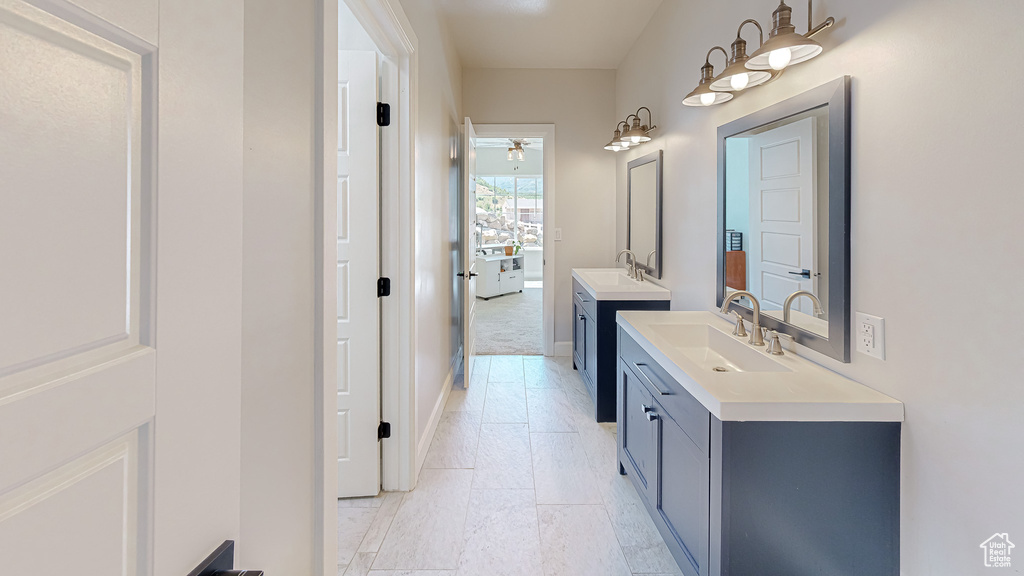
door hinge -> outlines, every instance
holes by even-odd
[[[390,104],[379,102],[377,104],[377,126],[389,126],[391,122],[390,117]]]
[[[391,425],[389,422],[381,421],[378,427],[378,440],[390,438],[391,434]]]
[[[385,277],[380,277],[377,282],[377,296],[382,297],[391,296],[391,282],[389,278]]]

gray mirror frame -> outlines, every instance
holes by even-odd
[[[829,187],[828,232],[829,236],[828,337],[824,337],[762,314],[760,320],[761,325],[793,337],[797,343],[845,363],[850,362],[850,337],[851,323],[850,298],[850,76],[846,76],[719,127],[717,133],[718,205],[717,304],[720,308],[724,299],[725,281],[725,173],[725,138],[828,104],[829,150]],[[729,307],[752,321],[752,310],[733,301]]]
[[[637,267],[643,270],[650,278],[661,279],[662,273],[662,223],[663,215],[662,210],[663,200],[662,196],[663,188],[663,176],[662,171],[663,151],[659,150],[630,161],[627,165],[627,202],[626,225],[626,238],[625,245],[626,249],[630,249],[631,199],[631,186],[630,171],[634,168],[656,161],[656,208],[655,251],[654,266],[650,267],[638,262]],[[646,255],[636,255],[642,257],[646,259]]]

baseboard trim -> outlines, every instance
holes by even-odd
[[[424,463],[431,442],[434,436],[445,406],[450,395],[454,381],[458,361],[453,363],[445,380],[442,391],[433,409],[427,428],[417,444],[417,449],[416,476],[418,477],[420,471]]]
[[[554,356],[559,356],[568,357],[572,356],[573,349],[573,345],[571,341],[563,341],[559,342],[555,342],[554,351]]]

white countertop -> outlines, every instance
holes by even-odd
[[[481,255],[477,255],[476,258],[477,260],[486,261],[492,261],[509,259],[520,258],[524,258],[524,254],[520,253],[521,254],[511,255],[512,256],[501,254]]]
[[[671,298],[671,291],[645,279],[642,283],[629,278],[624,268],[593,268],[591,269],[573,269],[572,273],[574,278],[579,281],[595,300],[667,300]]]
[[[658,311],[619,311],[616,322],[660,365],[717,418],[723,421],[790,421],[903,422],[905,409],[901,402],[840,375],[788,351],[782,356],[770,356],[771,360],[779,363],[781,370],[768,372],[714,372],[701,365],[671,342],[665,333],[664,325],[709,325],[747,346],[746,339],[731,336],[732,327],[729,322],[710,312]],[[751,347],[767,357],[763,347]]]

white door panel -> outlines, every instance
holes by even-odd
[[[142,281],[142,270],[153,262],[149,249],[153,231],[142,223],[141,207],[154,191],[141,183],[142,158],[154,156],[152,140],[143,140],[142,126],[155,124],[151,109],[144,112],[142,102],[153,98],[153,83],[143,82],[146,43],[108,22],[103,25],[104,38],[19,0],[0,0],[0,183],[0,445],[0,574],[139,574],[149,570],[152,423],[154,419],[156,350],[149,346],[151,326],[140,318],[152,318],[152,299]],[[114,2],[92,1],[116,14]]]
[[[816,174],[815,118],[810,117],[751,137],[749,142],[750,166],[750,217],[749,290],[761,299],[761,307],[766,310],[779,310],[790,293],[799,290],[816,291],[816,269],[815,260],[816,230],[815,226],[816,200],[815,188]],[[798,299],[794,304],[794,310],[810,313],[809,299]],[[811,271],[811,278],[806,279],[798,275],[805,269]]]
[[[338,117],[337,256],[337,350],[338,438],[338,497],[375,495],[380,489],[380,450],[377,433],[380,416],[379,343],[379,302],[376,285],[379,276],[378,129],[376,125],[376,111],[378,79],[376,52],[339,51]]]
[[[476,217],[476,136],[471,120],[467,116],[465,120],[464,165],[464,201],[463,224],[465,231],[463,238],[465,243],[462,250],[464,259],[463,268],[465,285],[463,318],[464,322],[463,348],[464,386],[468,387],[472,383],[473,358],[475,354],[475,323],[477,284],[476,251],[479,244],[477,232]]]

